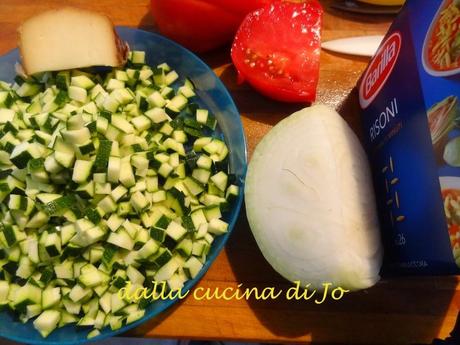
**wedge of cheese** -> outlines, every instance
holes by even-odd
[[[128,46],[117,35],[109,18],[100,14],[76,8],[67,7],[59,9],[51,10],[39,14],[25,21],[18,30],[19,36],[18,44],[20,50],[23,68],[26,74],[30,75],[40,72],[61,70],[94,66],[119,66],[125,63],[128,55]]]

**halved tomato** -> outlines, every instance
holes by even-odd
[[[319,61],[321,37],[322,8],[317,0],[305,0],[301,2],[283,1],[277,1],[246,16],[235,37],[231,53],[233,62],[238,72],[239,81],[247,81],[257,90],[264,95],[277,100],[289,102],[311,102],[315,100],[319,73]]]
[[[250,12],[267,4],[271,0],[151,0],[151,6],[152,14],[160,32],[188,48],[197,52],[202,52],[216,48],[232,40],[238,27],[246,15]]]

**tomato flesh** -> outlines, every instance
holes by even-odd
[[[151,0],[151,10],[153,18],[161,33],[190,49],[197,52],[203,52],[214,49],[232,40],[233,36],[247,13],[267,4],[270,0]]]
[[[266,96],[277,100],[291,102],[311,102],[315,100],[319,73],[319,61],[321,37],[322,8],[317,0],[309,0],[302,2],[281,1],[273,3],[248,15],[239,28],[232,46],[232,60],[238,72],[239,82],[246,80],[258,91]]]

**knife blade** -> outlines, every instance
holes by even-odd
[[[337,39],[324,42],[321,45],[322,48],[333,52],[352,55],[371,57],[375,54],[384,36],[382,35],[371,35],[369,36],[360,36],[345,38]]]

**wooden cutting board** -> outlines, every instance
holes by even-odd
[[[458,277],[426,277],[422,278],[396,278],[383,280],[373,288],[345,296],[341,301],[330,301],[319,306],[311,301],[288,301],[282,298],[273,301],[241,300],[221,300],[199,301],[193,298],[187,298],[158,317],[130,332],[133,336],[150,337],[245,340],[267,342],[301,342],[357,344],[399,344],[430,343],[436,337],[445,338],[454,326],[459,308]],[[210,289],[242,286],[263,288],[269,286],[286,290],[291,286],[272,270],[260,253],[249,229],[243,209],[234,232],[226,247],[197,287]],[[148,0],[132,0],[128,1],[108,0],[91,1],[81,0],[0,0],[0,55],[17,46],[15,31],[20,22],[39,11],[65,3],[106,13],[116,24],[153,30],[154,26],[149,13]],[[230,91],[240,111],[248,143],[249,155],[253,152],[254,147],[273,125],[303,106],[278,103],[267,99],[254,92],[248,85],[236,85],[236,75],[229,58],[229,47],[201,56],[220,77]],[[323,52],[321,56],[321,70],[317,101],[336,107],[358,133],[359,123],[356,95],[352,90],[369,60],[362,58],[354,58]],[[367,16],[343,13],[329,8],[331,1],[323,2],[325,10],[323,36],[325,40],[356,35],[384,34],[393,18],[386,16]]]

